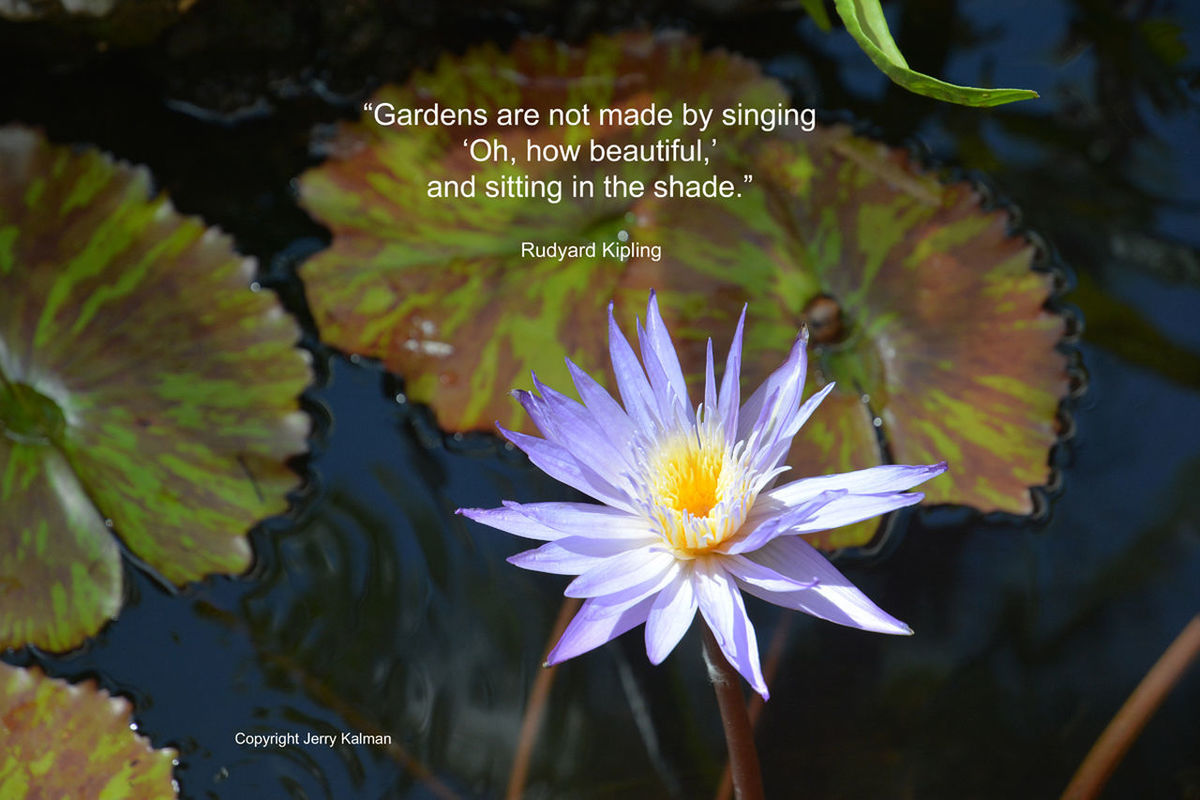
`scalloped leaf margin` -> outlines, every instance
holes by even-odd
[[[251,290],[254,262],[235,253],[228,238],[175,211],[164,196],[152,196],[148,171],[116,162],[99,152],[54,146],[29,128],[0,127],[0,502],[6,518],[0,532],[0,648],[30,643],[54,651],[75,647],[117,613],[121,602],[121,558],[114,532],[134,555],[165,580],[178,585],[214,573],[241,572],[253,557],[245,533],[257,520],[283,511],[299,477],[284,462],[305,450],[309,422],[298,406],[298,396],[311,380],[309,356],[297,348],[299,328],[271,293]]]
[[[154,749],[148,740],[134,732],[131,704],[123,698],[111,696],[91,681],[75,684],[47,677],[38,667],[22,668],[0,662],[0,781],[0,796],[8,800],[79,797],[101,800],[159,800],[178,796],[172,773],[177,754],[173,749]]]

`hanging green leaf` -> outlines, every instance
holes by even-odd
[[[462,155],[464,138],[495,138],[515,152],[528,138],[540,145],[595,142],[623,146],[697,136],[677,126],[486,128],[384,128],[370,120],[341,128],[329,161],[300,180],[302,204],[334,230],[333,246],[303,265],[311,306],[326,342],[378,358],[406,378],[409,396],[433,406],[442,425],[452,430],[488,430],[494,422],[530,430],[529,422],[507,391],[528,384],[531,369],[550,386],[570,385],[563,354],[608,381],[606,310],[610,297],[627,323],[654,287],[692,380],[702,377],[706,336],[725,348],[743,303],[751,303],[743,380],[753,386],[781,361],[801,323],[814,326],[812,389],[836,379],[839,387],[799,436],[791,460],[796,475],[844,471],[885,462],[928,463],[948,458],[953,469],[929,487],[929,500],[1026,513],[1032,508],[1028,488],[1047,480],[1046,451],[1056,438],[1055,411],[1065,388],[1065,359],[1055,351],[1063,320],[1043,310],[1051,280],[1030,270],[1032,247],[1009,232],[1006,214],[981,210],[977,194],[966,184],[943,185],[911,164],[903,153],[853,136],[846,129],[716,127],[701,135],[718,139],[708,163],[538,163],[527,165],[531,177],[546,181],[615,176],[629,182],[732,180],[737,192],[728,197],[575,198],[554,204],[541,198],[436,200],[425,195],[429,180],[485,181],[520,169],[507,164],[477,164]],[[787,100],[781,88],[740,58],[723,53],[704,54],[693,40],[635,34],[596,39],[579,50],[540,39],[522,40],[508,56],[487,47],[375,97],[396,107],[525,107],[547,114],[553,107],[708,108],[779,109]],[[864,543],[871,531],[842,530],[819,540],[828,547]]]
[[[948,83],[910,69],[891,35],[879,0],[835,0],[835,7],[847,30],[875,65],[895,83],[914,93],[953,103],[978,107],[988,107],[1039,97],[1035,91],[1020,89],[987,89],[961,86]]]
[[[832,23],[826,10],[824,0],[800,0],[801,5],[821,31],[828,33],[832,28]]]
[[[50,146],[40,135],[20,127],[0,128],[0,504],[5,510],[0,535],[0,648],[30,643],[53,651],[73,648],[117,613],[121,600],[121,560],[114,532],[132,553],[168,581],[179,584],[216,572],[240,572],[250,564],[251,552],[244,533],[256,521],[286,508],[285,493],[298,482],[284,459],[305,449],[308,420],[297,408],[297,396],[311,379],[307,356],[294,347],[299,329],[270,293],[250,290],[255,265],[233,252],[227,237],[175,212],[165,198],[151,196],[147,171],[116,163],[100,153]]]
[[[20,668],[0,662],[0,796],[8,800],[39,800],[43,798],[95,798],[99,800],[156,800],[178,796],[172,775],[176,752],[170,749],[155,750],[146,739],[133,732],[130,703],[123,698],[113,697],[90,681],[75,685],[49,678],[38,667]]]

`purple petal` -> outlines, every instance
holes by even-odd
[[[718,414],[724,427],[727,446],[732,446],[738,439],[738,418],[740,402],[740,373],[742,346],[746,308],[744,305],[728,352],[718,400]]]
[[[582,535],[600,538],[642,539],[657,535],[645,518],[639,514],[632,514],[608,506],[589,503],[555,502],[516,504],[504,503],[534,524],[544,527],[551,535],[532,537],[548,540],[557,539],[565,535]]]
[[[677,394],[665,370],[652,346],[648,345],[648,336],[639,321],[636,325],[636,334],[642,354],[642,360],[654,397],[658,418],[665,423],[673,422],[682,413],[689,423],[691,414],[687,407],[689,402],[686,393],[681,396]]]
[[[839,490],[830,490],[822,493],[804,503],[793,508],[780,508],[763,517],[758,502],[742,528],[750,531],[745,534],[739,534],[719,547],[719,552],[732,555],[756,550],[775,538],[782,535],[795,532],[797,527],[809,521],[826,506],[846,496],[846,492]]]
[[[723,559],[722,564],[725,570],[741,584],[755,587],[768,592],[791,592],[807,590],[816,585],[817,579],[797,580],[756,562],[742,555],[733,555]],[[555,546],[555,543],[549,543],[540,549]]]
[[[546,659],[545,666],[551,666],[593,649],[613,639],[645,621],[653,602],[653,597],[646,597],[615,613],[607,607],[598,613],[596,600],[586,600]]]
[[[690,569],[682,569],[675,579],[657,594],[651,607],[646,623],[645,640],[648,657],[652,664],[659,665],[678,643],[690,626],[698,606]]]
[[[768,473],[781,467],[791,449],[793,434],[783,435],[775,425],[769,429],[762,432],[766,435],[762,439],[753,443],[755,450],[747,465],[757,473]]]
[[[592,598],[597,618],[605,613],[618,613],[629,605],[649,596],[658,594],[678,577],[681,571],[679,562],[677,560],[661,573],[645,580],[617,591]]]
[[[613,306],[609,305],[609,347],[611,361],[619,392],[625,409],[637,428],[644,432],[649,432],[656,429],[655,403],[653,394],[644,372],[627,340],[621,332],[613,315]]]
[[[835,383],[830,382],[811,396],[802,404],[788,427],[781,434],[790,440],[800,430],[827,395],[835,388]]]
[[[526,390],[515,390],[510,393],[520,403],[544,438],[555,443],[560,444],[562,424],[551,411],[547,402],[537,395]],[[530,373],[536,388],[538,383],[536,375]]]
[[[745,403],[739,413],[738,440],[746,440],[753,430],[764,431],[759,447],[767,447],[774,443],[781,431],[785,430],[799,407],[804,385],[807,366],[807,329],[802,329],[795,339],[786,361],[769,376]]]
[[[561,448],[579,463],[589,465],[599,474],[610,476],[620,476],[630,468],[624,455],[615,449],[611,440],[601,432],[591,416],[583,406],[559,394],[565,402],[561,402],[551,396],[540,397],[528,391],[519,390],[512,392],[549,443]],[[534,385],[546,390],[538,381],[534,375]]]
[[[634,511],[626,493],[618,489],[559,445],[533,436],[508,430],[501,426],[496,426],[505,437],[528,455],[533,464],[552,477],[604,503],[629,511]]]
[[[696,578],[695,587],[700,611],[729,662],[765,700],[770,696],[762,675],[754,627],[746,613],[741,594],[735,582],[714,559],[697,559],[694,568]]]
[[[767,417],[767,409],[774,407],[780,391],[777,386],[768,387],[768,382],[764,382],[743,405],[739,413],[738,439],[744,441],[762,427],[762,423]],[[764,437],[761,433],[757,441],[762,442]]]
[[[473,520],[505,532],[526,538],[548,541],[556,540],[568,534],[563,531],[546,525],[524,514],[516,504],[506,503],[504,507],[487,509],[475,508],[459,508],[456,513],[461,514]]]
[[[687,412],[691,412],[687,386],[677,353],[659,309],[656,293],[652,290],[647,309],[646,332],[648,343],[663,371],[664,376],[671,390]],[[646,354],[646,342],[642,342],[643,360]]]
[[[715,377],[712,339],[710,337],[707,342],[704,398],[705,414],[706,418],[718,414],[717,397],[717,391]]]
[[[944,461],[938,464],[925,466],[885,465],[851,472],[804,478],[773,489],[763,495],[790,505],[801,502],[823,491],[834,489],[845,489],[854,494],[875,494],[904,491],[946,471],[947,466]]]
[[[817,581],[816,585],[807,590],[780,593],[765,590],[748,583],[741,584],[747,592],[777,605],[801,611],[831,622],[877,632],[895,634],[912,634],[910,628],[875,605],[816,550],[797,536],[776,539],[763,548],[750,555],[750,559],[798,582]]]
[[[603,474],[618,475],[633,468],[635,464],[628,446],[618,447],[610,431],[605,429],[586,407],[565,395],[543,384],[533,374],[533,383],[542,398],[536,398],[526,392],[518,392],[518,398],[536,421],[532,408],[539,408],[542,416],[548,418],[549,430],[539,425],[549,440],[561,446],[583,463],[587,463]]]
[[[564,593],[567,597],[592,597],[615,593],[644,582],[654,580],[676,563],[674,556],[660,549],[655,545],[625,552],[604,561],[581,575],[569,584]]]
[[[813,516],[791,528],[791,532],[800,534],[828,530],[875,517],[899,508],[919,503],[925,496],[919,492],[904,493],[872,494],[847,494],[830,501],[817,510]]]
[[[627,449],[633,441],[635,428],[628,415],[606,390],[589,375],[569,359],[566,359],[567,366],[580,397],[603,429],[607,431],[614,441],[614,445],[621,449]]]
[[[534,549],[511,556],[507,560],[518,567],[541,572],[566,575],[578,575],[623,552],[645,546],[658,538],[643,540],[593,538],[586,536],[567,536]]]
[[[774,444],[759,444],[759,447],[765,447],[755,457],[752,463],[754,468],[760,472],[766,472],[776,469],[782,465],[790,451],[793,439],[827,395],[834,389],[835,384],[831,382],[806,400],[788,423],[775,431]],[[767,485],[768,487],[774,483],[773,479]]]

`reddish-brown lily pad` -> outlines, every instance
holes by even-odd
[[[168,581],[179,584],[213,573],[243,571],[252,558],[245,532],[256,521],[286,508],[286,493],[299,482],[284,460],[304,450],[308,420],[298,409],[297,396],[310,381],[309,358],[295,347],[299,330],[271,293],[251,291],[254,264],[234,252],[227,237],[175,212],[165,198],[152,196],[148,174],[90,150],[78,152],[50,145],[38,134],[20,127],[0,128],[0,508],[0,648],[30,643],[53,651],[74,647],[118,612],[121,601],[121,558],[114,532],[134,555]]]
[[[704,338],[726,345],[743,303],[749,302],[744,383],[750,388],[781,362],[799,326],[807,320],[814,326],[812,389],[834,379],[839,387],[798,438],[791,457],[795,475],[844,471],[892,461],[907,463],[951,462],[951,471],[925,487],[928,501],[1027,514],[1032,508],[1029,488],[1047,480],[1047,451],[1056,439],[1056,407],[1066,388],[1065,358],[1055,350],[1064,328],[1061,318],[1043,309],[1052,289],[1049,277],[1031,270],[1032,245],[1009,231],[1006,213],[982,209],[976,192],[966,184],[941,184],[898,151],[854,136],[845,128],[713,127],[701,134],[679,127],[382,127],[369,118],[342,128],[330,147],[331,159],[301,178],[301,202],[334,232],[333,245],[303,267],[311,305],[325,340],[346,350],[376,357],[407,379],[410,397],[432,405],[442,425],[451,430],[489,429],[494,422],[530,429],[507,389],[528,385],[530,369],[550,385],[569,386],[564,353],[610,384],[605,307],[615,297],[619,315],[629,322],[654,287],[692,378],[702,375]],[[536,108],[544,120],[552,107],[692,107],[777,109],[788,104],[782,88],[744,60],[723,52],[704,53],[695,40],[630,33],[570,48],[539,38],[521,40],[508,55],[483,47],[374,98],[398,107]],[[475,163],[463,154],[462,140],[495,137],[521,153],[525,143],[623,143],[716,137],[709,163],[533,164],[527,170],[538,179],[617,176],[627,180],[702,179],[712,174],[734,181],[738,194],[725,198],[562,199],[428,198],[428,180],[476,176],[477,183],[523,167]],[[521,251],[524,244],[597,244],[597,255],[530,257]],[[857,527],[817,538],[827,548],[865,543],[872,530]],[[602,247],[626,240],[644,247],[629,257],[610,257]]]
[[[95,798],[99,800],[151,800],[177,797],[172,771],[177,753],[171,749],[154,749],[146,739],[133,732],[129,701],[110,695],[90,681],[74,685],[47,677],[38,667],[19,668],[0,662],[0,796],[8,800],[47,800],[63,798]]]

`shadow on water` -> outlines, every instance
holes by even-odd
[[[770,796],[834,797],[1040,797],[1056,795],[1123,698],[1200,604],[1200,511],[1193,488],[1200,477],[1200,330],[1193,323],[1200,299],[1199,5],[1085,1],[1002,4],[917,0],[887,10],[913,67],[968,84],[1002,72],[1008,84],[1038,87],[1044,101],[988,112],[950,107],[902,93],[877,74],[844,34],[821,35],[799,10],[770,3],[647,4],[580,4],[569,10],[531,0],[509,10],[465,4],[437,11],[402,3],[388,12],[284,2],[258,12],[231,0],[197,4],[197,14],[152,43],[97,53],[85,32],[56,51],[54,28],[0,24],[0,67],[30,77],[0,88],[0,119],[42,125],[56,141],[92,142],[149,167],[180,208],[230,230],[295,313],[309,323],[294,265],[328,238],[294,203],[290,181],[309,164],[312,128],[354,115],[363,88],[403,77],[441,52],[534,30],[571,38],[631,21],[683,27],[761,61],[803,104],[849,112],[891,142],[919,141],[935,159],[987,177],[1079,275],[1069,296],[1089,323],[1081,345],[1091,384],[1073,410],[1077,436],[1063,455],[1063,484],[1048,518],[1034,523],[938,511],[916,514],[886,561],[847,567],[851,579],[918,632],[899,641],[796,618],[758,737]],[[522,713],[566,580],[522,572],[503,562],[521,543],[452,515],[457,506],[563,498],[562,490],[489,436],[445,439],[424,410],[395,401],[400,384],[371,367],[333,356],[325,384],[311,395],[330,423],[308,464],[314,486],[293,515],[255,533],[259,562],[247,579],[211,579],[171,596],[130,568],[131,600],[119,618],[83,651],[58,658],[24,651],[5,657],[73,679],[90,674],[134,699],[141,732],[182,752],[177,777],[187,797],[496,797],[507,781]],[[661,668],[650,668],[636,633],[560,669],[530,777],[530,798],[705,796],[720,774],[723,745],[694,630]],[[1109,797],[1200,797],[1200,676],[1192,671],[1153,720],[1114,776]],[[237,732],[337,735],[346,730],[391,737],[391,744],[251,748],[235,742]],[[764,648],[781,613],[750,601]]]

